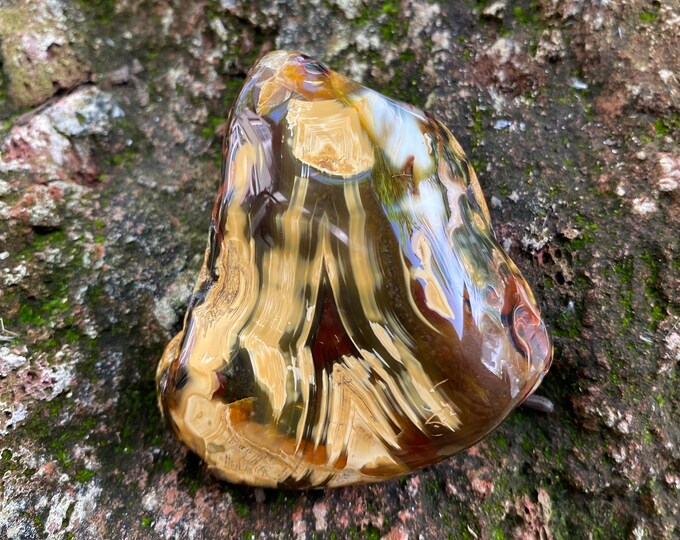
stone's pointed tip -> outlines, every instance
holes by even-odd
[[[495,240],[479,184],[455,138],[438,121],[333,72],[312,58],[290,50],[267,53],[250,73],[232,113],[225,148],[225,177],[215,206],[213,234],[183,331],[169,345],[158,368],[159,402],[170,425],[188,446],[200,454],[215,474],[229,481],[261,486],[325,487],[377,481],[414,471],[467,448],[488,434],[537,387],[551,360],[551,343],[530,289],[516,267]]]
[[[294,51],[276,50],[278,51],[273,51],[266,54],[258,61],[255,67],[263,66],[272,69],[280,69],[286,62],[300,54]]]

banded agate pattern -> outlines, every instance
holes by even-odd
[[[375,481],[407,473],[466,449],[489,433],[538,386],[552,359],[550,340],[531,291],[520,272],[496,241],[479,183],[458,142],[439,121],[415,107],[388,98],[334,72],[303,54],[281,51],[268,54],[252,69],[231,111],[223,153],[223,179],[213,211],[208,248],[182,331],[170,342],[160,362],[157,377],[160,408],[177,435],[221,477],[231,482],[277,487],[323,487]]]

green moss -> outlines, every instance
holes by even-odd
[[[116,6],[118,2],[115,0],[99,0],[95,1],[87,0],[77,0],[77,2],[86,14],[88,19],[94,20],[100,23],[104,23],[111,24],[113,21],[117,13]]]
[[[509,185],[505,182],[501,181],[498,185],[498,189],[499,195],[503,196],[504,197],[508,197],[512,192],[512,191]],[[477,165],[474,166],[477,168]]]
[[[37,443],[42,445],[46,454],[56,461],[64,470],[71,469],[73,462],[70,451],[74,444],[93,439],[93,428],[96,423],[95,417],[87,417],[76,419],[66,427],[62,426],[55,422],[53,416],[63,410],[66,404],[72,408],[70,400],[65,394],[61,394],[49,402],[36,403],[31,415],[22,428]]]
[[[634,267],[633,258],[627,257],[617,262],[614,267],[614,271],[618,278],[622,289],[619,302],[622,309],[622,316],[621,323],[624,330],[630,327],[634,317],[633,294],[633,286],[632,288]]]
[[[658,11],[644,11],[639,14],[639,16],[640,20],[644,22],[653,22],[657,20],[658,16]]]
[[[69,469],[72,464],[72,459],[70,455],[65,448],[59,448],[57,451],[55,456],[58,463],[65,469]],[[63,444],[61,440],[59,442],[55,442],[50,445],[52,447]]]
[[[77,471],[75,475],[75,481],[83,483],[89,481],[95,474],[95,472],[91,470],[87,469],[82,469],[78,471]]]
[[[664,122],[663,119],[657,119],[654,124],[655,132],[658,137],[663,137],[667,135],[670,131]]]
[[[407,42],[408,22],[401,17],[397,2],[385,2],[378,5],[374,4],[366,5],[351,23],[356,30],[365,29],[368,25],[377,32],[381,37],[383,44],[397,46],[398,49],[403,49],[403,44]],[[420,107],[424,105],[428,90],[422,87],[424,63],[418,60],[417,51],[410,49],[400,51],[399,62],[399,76],[392,77],[387,82],[381,84],[381,92],[391,98],[413,104]],[[364,60],[378,68],[384,70],[388,69],[379,53],[375,51],[367,51],[363,53]],[[431,46],[431,42],[426,40],[423,48],[426,52]],[[370,79],[367,84],[371,84]]]
[[[65,343],[75,343],[80,337],[80,331],[76,328],[70,300],[71,282],[73,274],[77,269],[77,263],[80,259],[80,246],[76,243],[69,243],[65,233],[61,229],[44,234],[35,234],[27,237],[25,247],[21,252],[21,256],[30,259],[34,253],[49,249],[61,251],[63,258],[67,260],[71,259],[66,270],[62,270],[41,276],[41,282],[40,289],[32,296],[22,298],[16,320],[18,326],[23,326],[26,330],[42,327],[48,330],[47,334],[43,341],[34,344],[37,350],[55,350]]]
[[[415,58],[415,54],[412,50],[408,50],[403,52],[400,54],[400,60],[403,62],[410,62],[414,60]]]
[[[243,85],[244,79],[240,77],[233,77],[225,80],[225,91],[224,96],[222,102],[225,107],[225,111],[229,109],[234,100],[237,96],[240,90]]]
[[[493,540],[503,540],[506,538],[504,533],[502,529],[500,527],[496,527],[498,528],[494,528],[491,532],[490,537]]]
[[[272,503],[274,506],[282,508],[291,508],[295,505],[295,501],[293,497],[288,496],[287,492],[283,491],[278,491],[275,498]]]
[[[362,28],[370,24],[376,25],[379,33],[386,44],[398,44],[407,33],[408,25],[408,21],[404,24],[405,21],[399,17],[400,11],[397,3],[388,1],[383,3],[381,6],[367,5],[359,12],[358,16],[354,19],[353,24],[357,29]]]
[[[249,508],[246,504],[242,503],[238,502],[240,503],[234,503],[234,510],[237,515],[242,518],[246,518],[249,514]]]
[[[440,492],[440,486],[439,481],[435,478],[429,478],[425,484],[425,489],[426,493],[432,496],[437,496]]]
[[[654,132],[658,138],[663,138],[667,136],[673,135],[680,130],[680,115],[677,113],[673,113],[672,115],[659,118],[654,121]]]
[[[42,326],[45,324],[45,320],[41,316],[37,314],[37,310],[30,306],[26,304],[21,306],[19,313],[18,322],[23,325],[38,327],[36,326]]]
[[[540,18],[535,4],[532,2],[526,10],[519,6],[513,7],[513,18],[521,25],[528,25],[532,24],[535,25],[540,22]]]
[[[109,159],[109,166],[122,166],[128,170],[134,162],[138,155],[137,151],[133,149],[126,149],[120,153],[112,155]]]
[[[160,418],[156,403],[155,381],[151,380],[146,380],[135,384],[128,385],[122,393],[121,400],[125,421],[120,432],[120,442],[116,448],[117,452],[124,454],[132,453],[138,447],[148,441],[154,436],[161,425]]]
[[[469,115],[471,125],[469,129],[470,140],[470,144],[472,151],[484,141],[486,134],[486,130],[489,126],[492,112],[485,104],[473,103]],[[486,161],[474,156],[472,164],[479,173],[485,169]],[[507,195],[511,194],[509,189]]]
[[[378,540],[381,538],[381,534],[379,530],[375,527],[370,525],[363,531],[363,537],[367,540]]]
[[[555,326],[552,330],[554,336],[574,338],[580,334],[581,328],[582,315],[581,314],[582,309],[579,305],[578,307],[564,309],[558,316],[555,322]]]
[[[507,438],[503,435],[499,433],[495,433],[493,440],[493,445],[499,452],[504,453],[509,447],[509,443]]]
[[[67,311],[69,307],[68,302],[68,298],[65,296],[59,296],[59,297],[51,299],[45,302],[42,306],[42,310],[51,316],[54,316],[58,314],[61,314]],[[64,290],[59,292],[68,293]]]
[[[106,227],[106,223],[101,220],[95,220],[93,223],[93,239],[95,243],[105,244],[106,240],[106,236],[104,230]]]
[[[216,133],[216,129],[225,122],[225,118],[221,116],[210,115],[208,118],[208,124],[201,131],[201,135],[206,138],[214,138]]]
[[[382,13],[392,16],[398,15],[400,12],[398,2],[387,1],[383,3],[381,9]]]
[[[646,268],[645,287],[644,286],[645,294],[648,300],[647,304],[650,309],[650,316],[648,320],[648,329],[653,332],[658,328],[658,324],[665,319],[668,313],[669,302],[664,295],[662,281],[662,275],[659,258],[651,252],[646,252],[641,255],[641,259]]]
[[[33,236],[31,250],[32,252],[37,251],[42,251],[49,248],[53,249],[66,247],[68,240],[66,233],[62,230],[53,230],[55,231],[50,231],[45,234],[36,234]]]
[[[5,448],[0,455],[0,478],[8,471],[21,471],[23,468],[25,475],[28,470],[30,473],[29,477],[36,472],[32,469],[24,469],[16,458],[10,449]]]
[[[71,277],[71,271],[52,275],[48,278],[43,279],[43,285],[50,289],[48,295],[40,295],[36,298],[25,299],[19,309],[16,324],[21,328],[31,329],[42,327],[49,330],[47,337],[41,342],[34,344],[38,350],[55,350],[65,343],[76,343],[80,338],[80,331],[76,328],[69,298],[69,288]]]
[[[62,399],[57,398],[50,401],[45,404],[46,410],[50,417],[57,417],[61,413],[62,407],[64,403]]]
[[[599,228],[598,224],[582,215],[577,214],[574,218],[576,224],[576,228],[582,233],[576,238],[572,239],[569,243],[569,249],[575,252],[581,250],[586,246],[594,242],[595,240],[596,234]]]
[[[142,527],[146,528],[150,528],[151,527],[153,523],[153,519],[150,517],[146,516],[142,518],[140,522]]]

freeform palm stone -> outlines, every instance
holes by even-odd
[[[158,367],[159,404],[175,433],[221,477],[231,482],[278,487],[322,487],[383,480],[432,464],[471,446],[490,432],[537,388],[551,361],[552,345],[530,288],[495,238],[478,180],[457,141],[444,125],[418,108],[388,98],[328,69],[317,61],[299,53],[279,51],[268,54],[252,69],[232,109],[223,154],[223,179],[213,211],[208,248],[182,330],[168,345]]]

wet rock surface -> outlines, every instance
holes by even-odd
[[[413,1],[379,3],[343,1],[302,4],[227,1],[89,2],[45,1],[60,54],[40,56],[44,73],[61,71],[66,47],[77,77],[48,76],[58,84],[24,101],[12,86],[37,63],[9,50],[37,33],[28,25],[0,29],[3,56],[0,91],[0,538],[323,538],[441,538],[676,538],[680,532],[680,431],[678,427],[680,249],[678,35],[680,8],[667,2],[495,2],[434,3]],[[488,439],[466,452],[410,477],[382,484],[325,491],[273,491],[231,486],[211,478],[199,460],[174,439],[157,412],[153,375],[162,347],[178,328],[201,256],[219,171],[219,140],[230,104],[255,58],[273,48],[299,48],[388,95],[426,107],[444,119],[473,159],[491,209],[496,232],[533,287],[555,337],[555,362],[540,391],[557,405],[552,416],[520,409]],[[14,18],[32,18],[34,2],[1,2]]]

